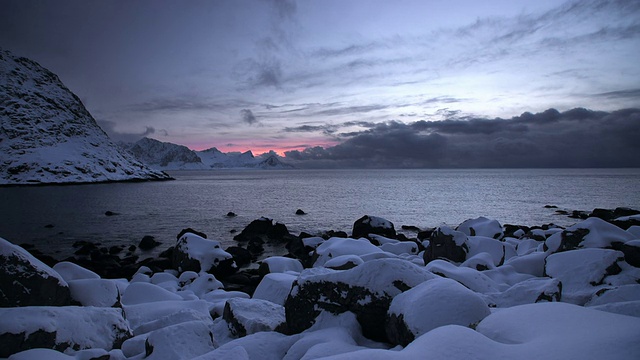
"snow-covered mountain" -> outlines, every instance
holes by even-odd
[[[291,165],[284,163],[278,155],[272,151],[255,157],[250,150],[244,153],[236,152],[223,153],[214,147],[203,151],[193,151],[183,146],[148,138],[144,138],[132,144],[120,144],[139,160],[154,168],[164,170],[199,170],[222,169],[283,169],[294,168]]]
[[[15,56],[8,51],[0,49],[0,185],[40,184],[53,183],[81,183],[92,182],[171,179],[167,174],[151,169],[113,143],[96,122],[77,96],[67,89],[57,76],[30,59]]]

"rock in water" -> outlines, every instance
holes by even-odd
[[[391,238],[395,238],[396,232],[393,223],[385,219],[378,217],[366,215],[354,222],[352,233],[352,237],[355,238],[366,237],[370,234],[375,234]]]
[[[0,49],[0,144],[0,153],[5,155],[0,163],[0,185],[44,184],[49,183],[81,183],[135,180],[166,180],[170,178],[167,174],[150,169],[113,143],[86,109],[78,97],[65,87],[56,75],[29,59],[18,57],[7,51]]]
[[[20,247],[0,238],[0,307],[33,306],[61,306],[70,305],[71,297],[68,285],[57,272],[37,259]]]

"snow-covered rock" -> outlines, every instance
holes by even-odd
[[[490,309],[480,296],[454,280],[443,278],[437,278],[425,282],[397,296],[393,299],[389,308],[386,329],[389,338],[393,344],[407,345],[416,338],[440,326],[451,325],[473,326],[490,314]]]
[[[433,231],[429,239],[429,244],[425,246],[426,248],[423,256],[425,264],[437,259],[447,259],[456,262],[461,263],[465,261],[468,252],[467,235],[461,232],[452,230],[452,229],[446,226],[440,226]]]
[[[543,302],[561,301],[562,297],[562,287],[561,283],[558,279],[540,278],[531,278],[526,280],[516,283],[503,292],[499,293],[489,293],[484,297],[486,302],[493,306],[501,308],[534,303]]]
[[[58,273],[50,267],[43,263],[21,247],[13,244],[4,239],[0,238],[0,307],[21,306],[59,306],[70,305],[71,297],[68,285]]]
[[[499,292],[506,290],[509,287],[503,283],[495,281],[480,271],[465,267],[459,267],[453,264],[443,260],[434,260],[426,265],[426,269],[431,272],[438,275],[455,280],[473,291],[484,294]]]
[[[78,279],[68,281],[68,284],[72,299],[84,306],[109,307],[120,306],[120,292],[118,287],[116,281],[109,279],[98,279],[90,278],[88,279]]]
[[[340,255],[332,258],[324,263],[324,267],[335,270],[347,270],[357,266],[365,262],[364,261],[363,258],[357,255],[349,254],[351,255]]]
[[[224,309],[223,318],[228,324],[231,334],[238,337],[241,337],[263,331],[273,331],[285,324],[285,312],[283,306],[266,300],[255,299],[232,298],[227,301]]]
[[[181,236],[176,245],[173,259],[174,267],[180,271],[210,272],[214,274],[227,274],[235,272],[237,268],[233,259],[232,255],[223,250],[219,241],[206,239],[193,233],[186,233]]]
[[[504,233],[502,226],[497,220],[494,220],[483,217],[480,217],[475,219],[469,219],[460,224],[456,229],[456,230],[464,233],[469,236],[481,236],[488,237],[494,239],[500,239],[503,237]]]
[[[559,279],[562,283],[562,293],[563,301],[580,305],[584,305],[600,288],[606,276],[618,274],[621,270],[619,262],[623,262],[624,256],[622,252],[606,249],[590,248],[562,252],[549,255],[546,260],[545,273],[552,278]]]
[[[368,240],[364,239],[338,238],[334,237],[320,244],[316,249],[317,258],[313,266],[323,266],[328,261],[339,256],[346,255],[356,255],[360,256],[372,253],[382,253],[383,251],[378,247],[370,243]]]
[[[350,311],[356,314],[366,337],[376,340],[387,340],[384,328],[387,310],[393,297],[425,281],[435,278],[433,274],[407,261],[398,259],[379,259],[365,262],[354,268],[342,271],[336,271],[314,268],[303,271],[296,281],[285,304],[287,324],[290,331],[297,333],[309,328],[322,311],[327,311],[334,314],[339,314]]]
[[[64,280],[68,282],[73,280],[88,279],[100,279],[100,276],[96,273],[92,271],[82,267],[72,262],[63,261],[55,264],[53,268]]]
[[[155,284],[143,282],[136,282],[130,284],[126,289],[122,295],[121,303],[124,305],[134,305],[154,302],[158,302],[176,300],[183,300],[180,296]]]
[[[640,286],[637,284],[629,284],[616,287],[604,288],[597,292],[584,306],[597,306],[617,302],[640,301]]]
[[[33,61],[0,49],[0,140],[0,153],[4,154],[0,167],[0,185],[21,185],[55,183],[77,183],[134,180],[165,180],[170,178],[167,174],[153,170],[135,159],[132,155],[115,145],[98,125],[77,96],[64,86],[57,76]]]
[[[631,240],[636,239],[634,235],[618,227],[599,218],[591,217],[581,222],[551,236],[546,240],[545,245],[549,252],[555,252],[575,249],[580,248],[610,248],[616,243],[621,245]]]
[[[396,236],[396,232],[393,223],[386,219],[374,216],[365,215],[361,218],[355,221],[353,226],[352,233],[352,237],[358,239],[356,238],[366,237],[370,234],[375,234],[393,238]]]
[[[202,313],[204,315],[209,316],[209,304],[203,300],[181,300],[160,301],[149,303],[145,303],[130,305],[122,305],[126,318],[135,334],[139,334],[138,328],[145,324],[181,311],[188,309]]]
[[[128,323],[123,317],[121,309],[113,308],[67,306],[57,307],[33,306],[31,307],[7,308],[0,308],[0,348],[0,357],[7,357],[14,353],[32,348],[47,348],[63,351],[69,348],[74,350],[93,348],[111,349],[120,347],[121,343],[132,335]]]
[[[282,273],[289,272],[298,273],[302,271],[303,267],[299,260],[291,258],[279,256],[273,256],[263,260],[260,267],[262,273],[266,274],[271,273]]]
[[[200,321],[189,321],[168,326],[151,332],[147,338],[145,345],[145,359],[154,360],[187,360],[209,352],[215,349],[216,345],[214,337],[210,328],[207,324]]]
[[[283,273],[270,273],[263,277],[254,292],[252,297],[255,299],[260,299],[269,301],[280,305],[284,305],[292,287],[293,282],[296,280],[297,276]]]

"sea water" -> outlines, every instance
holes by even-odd
[[[597,207],[612,208],[623,206],[640,209],[640,169],[476,169],[470,170],[230,170],[170,172],[176,181],[6,188],[0,188],[0,236],[16,244],[31,243],[42,251],[61,257],[73,253],[72,243],[79,240],[98,242],[105,246],[138,244],[144,235],[151,235],[164,244],[155,251],[160,251],[175,243],[177,232],[190,226],[227,245],[234,245],[233,236],[253,220],[264,216],[286,224],[292,233],[306,232],[314,234],[329,230],[341,230],[350,233],[355,220],[365,215],[379,216],[392,221],[398,229],[404,224],[425,228],[446,224],[454,226],[467,219],[482,216],[499,220],[503,224],[539,225],[549,223],[567,226],[577,221],[544,206],[550,204],[569,210],[591,210]],[[307,215],[295,215],[297,209],[303,210]],[[226,217],[227,212],[237,213],[237,217]],[[107,210],[118,214],[111,216],[104,215]]]

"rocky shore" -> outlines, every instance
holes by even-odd
[[[175,245],[163,251],[159,257],[140,259],[138,249],[152,249],[160,244],[147,236],[137,246],[108,248],[88,242],[74,243],[75,256],[58,260],[31,246],[19,246],[0,238],[0,358],[23,359],[223,359],[408,358],[412,357],[466,359],[470,353],[479,358],[594,358],[595,353],[614,360],[640,356],[640,211],[619,208],[566,212],[578,222],[567,229],[551,224],[532,227],[506,224],[482,217],[468,220],[454,227],[423,229],[405,226],[400,234],[392,223],[376,216],[364,216],[355,222],[350,234],[340,229],[320,234],[291,234],[285,225],[266,218],[254,220],[233,238],[238,244],[223,249],[221,243],[196,230],[186,228],[177,234]],[[266,247],[281,249],[281,255],[260,260]]]

